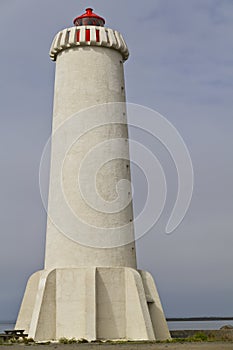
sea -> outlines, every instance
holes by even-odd
[[[168,321],[168,324],[169,330],[217,330],[226,325],[230,325],[233,326],[233,320],[208,320],[206,321]]]
[[[0,323],[0,333],[3,333],[4,331],[5,330],[9,330],[7,329],[11,330],[14,329],[15,325],[15,323],[13,322],[9,322],[7,323]]]
[[[215,330],[219,329],[223,326],[228,325],[232,325],[233,327],[233,320],[229,321],[219,320],[216,320],[212,321],[173,321],[168,321],[168,324],[169,330]],[[13,322],[9,322],[7,323],[0,323],[0,333],[4,332],[4,330],[10,329],[14,329],[15,323]]]

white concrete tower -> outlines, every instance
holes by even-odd
[[[51,47],[50,56],[56,64],[50,182],[46,243],[45,269],[34,274],[29,280],[16,324],[16,328],[25,329],[34,340],[57,340],[62,337],[93,340],[102,339],[165,340],[170,336],[160,301],[153,279],[149,273],[137,269],[134,236],[130,178],[128,135],[126,115],[123,62],[129,57],[128,49],[121,34],[115,30],[104,27],[105,21],[88,8],[85,14],[76,18],[73,27],[65,29],[57,34]]]

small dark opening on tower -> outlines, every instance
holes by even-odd
[[[96,42],[100,42],[100,35],[99,30],[96,30]]]
[[[86,29],[86,41],[90,41],[90,29]]]
[[[108,32],[109,31],[105,30],[107,39],[107,43],[110,43],[109,38]]]
[[[76,37],[77,42],[80,42],[80,30],[77,30]]]
[[[70,35],[70,31],[67,31],[66,38],[65,40],[67,45],[69,42]]]

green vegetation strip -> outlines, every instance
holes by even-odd
[[[162,341],[127,341],[121,340],[115,341],[111,340],[101,341],[101,340],[89,342],[89,343],[110,344],[123,344],[132,343],[136,344],[167,343],[176,343],[199,342],[215,342],[222,341],[226,342],[228,341],[232,341],[232,339],[224,335],[216,338],[214,333],[207,335],[202,332],[197,332],[192,336],[185,338],[174,338],[170,340]],[[0,340],[0,345],[10,345],[17,344],[34,345],[32,344],[39,345],[47,345],[52,342],[35,342],[32,338],[27,338],[15,339],[13,338],[6,341]],[[59,343],[62,344],[86,343],[88,343],[88,339],[80,339],[78,340],[74,338],[68,339],[63,337],[59,339]]]

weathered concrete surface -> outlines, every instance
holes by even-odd
[[[53,134],[60,125],[69,122],[70,117],[87,108],[92,107],[91,112],[81,112],[68,132],[64,126],[60,128],[58,141],[53,137],[51,161],[50,188],[48,210],[48,219],[46,241],[45,269],[73,266],[127,266],[136,268],[132,202],[125,206],[131,195],[131,189],[126,185],[120,196],[116,192],[116,185],[122,179],[130,181],[130,168],[126,111],[121,102],[125,102],[125,90],[123,64],[121,52],[111,48],[92,46],[83,46],[68,49],[59,53],[56,62],[56,70],[53,117]],[[113,248],[102,249],[106,247],[104,238],[100,248],[93,248],[88,240],[89,234],[94,236],[98,229],[116,230],[112,234],[112,238],[121,237],[112,243]],[[88,176],[78,183],[78,176],[81,164],[89,152],[100,146],[104,141],[102,152],[96,157],[87,158],[85,169],[87,175],[91,173],[94,180],[96,174],[96,187],[92,192],[90,180]],[[69,147],[63,163],[57,169],[58,159],[61,150],[61,145],[67,141],[67,134],[75,131],[76,136],[81,132],[81,137]],[[88,205],[87,199],[92,201],[98,190],[97,197],[101,196],[107,207],[117,200],[119,210],[112,213],[106,212],[103,207],[99,207],[96,199],[94,208]],[[94,108],[93,106],[117,102],[107,108]],[[67,236],[67,222],[73,239]],[[93,129],[84,133],[89,122]],[[106,153],[111,160],[105,164]],[[82,198],[84,191],[88,192],[86,198]],[[118,228],[125,234],[119,236]],[[115,142],[120,138],[123,142]],[[66,205],[64,209],[61,214],[61,208]],[[61,197],[59,190],[62,185]],[[105,235],[111,235],[107,230]],[[111,123],[112,119],[117,124]],[[99,169],[99,165],[104,165]]]
[[[87,267],[89,268],[63,268],[40,271],[33,275],[29,281],[16,325],[16,329],[24,329],[29,336],[37,341],[48,340],[58,340],[63,337],[69,339],[74,338],[79,339],[84,338],[90,340],[107,339],[160,340],[169,339],[170,336],[157,291],[152,278],[149,273],[128,268]]]

